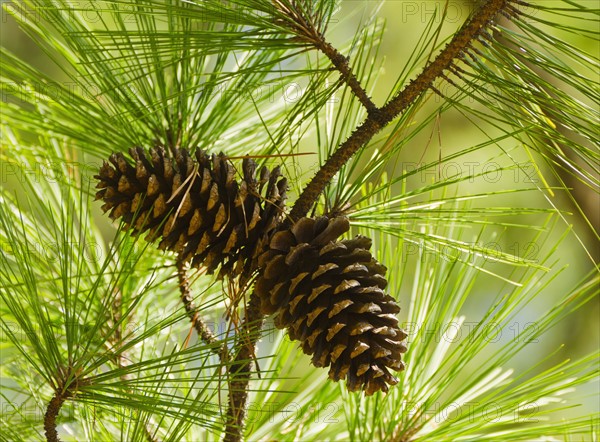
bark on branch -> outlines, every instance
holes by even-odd
[[[56,426],[56,420],[61,408],[63,404],[69,396],[67,392],[61,392],[57,391],[52,398],[48,404],[44,418],[44,427],[46,438],[48,442],[59,442],[60,440],[58,437]]]
[[[306,17],[305,12],[294,2],[286,5],[279,0],[272,0],[279,11],[286,15],[289,29],[300,39],[313,46],[327,56],[335,68],[341,75],[341,80],[348,85],[356,97],[366,109],[369,112],[376,111],[377,107],[373,102],[352,71],[348,58],[343,55],[325,39],[323,32],[310,18]]]
[[[419,97],[426,91],[432,87],[434,81],[455,62],[460,59],[463,53],[481,33],[484,29],[494,18],[498,14],[513,3],[522,4],[513,0],[487,0],[461,28],[447,45],[437,56],[433,61],[428,64],[417,78],[413,80],[384,106],[369,113],[366,119],[334,153],[320,169],[309,183],[296,201],[291,211],[288,221],[293,223],[307,214],[315,203],[324,189],[335,175],[361,147],[367,143],[382,129],[409,107]]]
[[[248,396],[248,387],[252,369],[256,343],[260,336],[264,316],[260,312],[260,299],[253,293],[250,297],[246,310],[246,315],[241,328],[237,336],[236,343],[237,354],[228,371],[229,377],[229,401],[226,422],[224,442],[237,442],[242,441],[244,420],[246,411],[246,404]]]

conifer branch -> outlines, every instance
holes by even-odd
[[[252,369],[256,343],[259,338],[264,318],[260,311],[260,298],[253,292],[249,300],[244,321],[237,335],[236,344],[237,353],[235,359],[229,367],[229,401],[226,419],[224,442],[238,442],[242,439],[248,392],[248,386]]]
[[[455,62],[460,59],[464,52],[498,14],[511,7],[511,3],[523,5],[522,1],[508,0],[487,0],[461,28],[443,50],[432,62],[428,64],[417,78],[413,80],[384,106],[369,113],[366,119],[338,148],[314,176],[296,201],[290,213],[288,222],[294,222],[306,215],[334,176],[350,159],[359,149],[367,143],[382,129],[409,107],[418,98],[426,91],[432,87],[434,81]]]
[[[353,93],[369,113],[377,111],[377,107],[371,99],[354,74],[350,66],[348,57],[344,56],[320,35],[319,36],[319,40],[315,41],[315,46],[328,57],[333,65],[341,74],[340,80],[344,82],[349,86]]]
[[[336,151],[321,168],[297,200],[286,222],[293,222],[306,215],[330,180],[351,157],[376,134],[413,103],[420,95],[431,87],[434,81],[459,58],[490,22],[511,0],[488,0],[461,29],[441,53],[425,68],[421,74],[383,107],[379,109],[372,102],[352,72],[347,60],[335,48],[325,41],[321,34],[307,21],[302,21],[302,25],[299,29],[303,31],[310,29],[310,42],[328,56],[336,68],[342,73],[342,77],[369,112],[368,117]],[[236,442],[242,440],[245,409],[255,344],[259,336],[263,321],[258,298],[254,293],[250,298],[246,313],[246,317],[236,344],[238,352],[234,361],[230,367],[229,405],[225,433],[224,442]],[[298,20],[302,19],[302,14],[295,14],[294,18]]]
[[[58,389],[48,404],[44,418],[44,428],[47,442],[59,442],[56,426],[56,419],[64,402],[67,400],[70,395],[67,390],[62,392]]]
[[[72,372],[64,370],[59,370],[60,375],[59,384],[55,387],[55,392],[47,406],[44,416],[44,427],[46,438],[48,442],[60,442],[60,441],[56,427],[56,420],[65,401],[73,397],[80,386],[89,384],[89,381],[85,379],[80,379]],[[71,383],[67,384],[67,380],[71,379]],[[75,376],[74,380],[72,376]]]
[[[314,20],[307,18],[305,13],[298,6],[294,0],[289,6],[284,4],[279,0],[273,0],[274,6],[288,18],[287,25],[294,34],[300,39],[311,45],[320,51],[329,58],[335,69],[340,72],[341,76],[340,80],[348,85],[356,97],[369,113],[377,110],[377,106],[373,102],[352,71],[350,66],[348,57],[343,55],[325,39],[322,31],[315,25]]]

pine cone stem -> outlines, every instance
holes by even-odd
[[[243,437],[244,423],[248,393],[248,387],[253,367],[256,343],[259,339],[264,320],[264,316],[260,313],[260,298],[253,292],[249,300],[244,321],[236,337],[235,345],[237,352],[235,359],[229,367],[229,404],[226,419],[224,442],[240,442]]]
[[[181,299],[187,314],[200,339],[205,343],[210,346],[213,352],[218,355],[221,356],[224,349],[223,345],[220,346],[216,345],[219,341],[199,314],[197,306],[194,304],[190,289],[190,285],[187,273],[187,264],[183,259],[179,258],[176,264]]]

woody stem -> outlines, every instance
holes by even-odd
[[[463,53],[481,33],[490,22],[511,3],[521,4],[523,2],[511,0],[487,0],[461,28],[443,50],[424,68],[422,72],[387,103],[382,107],[371,111],[363,123],[344,141],[319,170],[305,188],[295,203],[288,219],[288,223],[296,221],[308,213],[330,181],[361,147],[368,143],[376,134],[402,113],[426,91],[432,87],[434,81],[457,60],[461,57]]]

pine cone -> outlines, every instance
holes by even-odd
[[[278,328],[287,328],[291,340],[301,340],[303,352],[312,356],[312,363],[318,367],[330,366],[329,377],[335,381],[347,378],[347,387],[351,392],[362,388],[368,396],[379,390],[388,391],[388,384],[394,385],[399,381],[389,372],[388,368],[398,371],[405,369],[400,355],[407,350],[403,342],[407,335],[398,326],[396,315],[400,310],[395,300],[384,292],[387,282],[384,276],[386,268],[375,260],[370,253],[371,240],[363,235],[349,240],[337,241],[338,237],[349,230],[348,220],[344,217],[332,218],[322,217],[317,219],[305,218],[298,221],[291,229],[275,233],[270,240],[269,247],[257,260],[261,270],[255,286],[255,292],[261,299],[261,309],[264,314],[276,313],[275,324]]]
[[[256,175],[257,165],[252,159],[244,159],[242,166],[243,179],[238,183],[233,165],[223,154],[210,156],[202,150],[196,150],[194,159],[186,149],[176,149],[174,160],[169,158],[162,147],[150,149],[148,154],[140,147],[130,149],[133,164],[120,153],[111,154],[110,163],[105,161],[99,172],[96,199],[102,199],[105,203],[101,208],[114,220],[121,218],[134,235],[148,231],[147,240],[154,241],[160,238],[159,248],[176,252],[186,261],[191,260],[193,266],[204,265],[210,275],[221,265],[219,276],[227,275],[233,277],[250,270],[259,244],[276,228],[280,221],[286,196],[287,182],[281,175],[279,166],[271,172],[263,166],[258,181]]]

